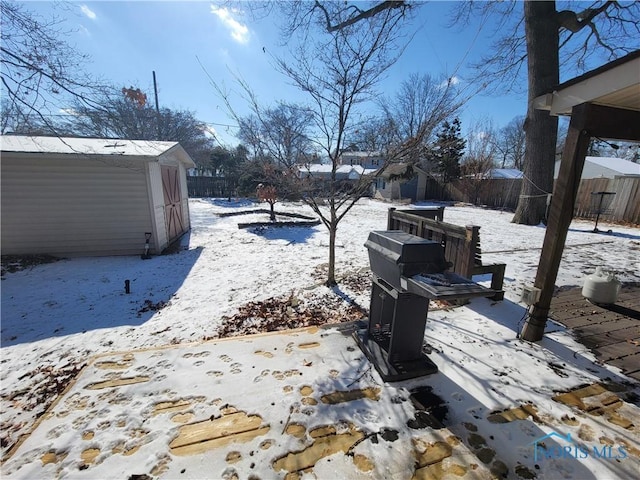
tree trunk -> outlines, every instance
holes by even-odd
[[[325,285],[331,287],[337,284],[335,277],[335,259],[336,237],[338,223],[337,221],[335,207],[335,201],[332,197],[330,200],[330,210],[329,243],[329,260],[327,278]]]
[[[524,171],[525,179],[522,185],[521,194],[513,221],[520,224],[535,225],[546,219],[547,197],[552,191],[555,160],[558,119],[545,111],[537,110],[533,107],[533,99],[550,91],[559,84],[559,29],[555,1],[543,1],[527,0],[524,4],[524,15],[527,50],[528,92],[528,107],[525,125],[525,152]]]
[[[276,219],[274,208],[274,203],[272,202],[270,202],[270,221],[275,223]]]

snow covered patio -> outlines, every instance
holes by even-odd
[[[58,477],[68,473],[78,478],[129,478],[132,474],[184,478],[268,478],[306,472],[324,478],[410,478],[416,469],[437,473],[453,472],[463,478],[490,478],[487,470],[450,431],[428,428],[417,421],[406,390],[380,384],[370,372],[370,366],[347,334],[313,328],[300,330],[98,357],[83,373],[22,446],[6,470],[24,478]],[[407,423],[417,424],[407,431]]]
[[[440,374],[391,385],[383,383],[350,336],[352,324],[329,328],[311,328],[102,355],[92,360],[49,411],[3,469],[6,476],[18,478],[133,478],[283,478],[501,478],[592,478],[631,478],[638,472],[640,408],[623,399],[639,400],[625,380],[584,361],[568,363],[569,351],[551,341],[545,349],[513,341],[513,331],[490,320],[493,312],[502,315],[511,307],[478,300],[481,318],[472,309],[456,308],[436,321],[428,336]],[[551,432],[571,436],[589,456],[544,458],[544,452],[564,451],[571,442],[545,437]],[[440,428],[438,416],[447,411],[445,422],[450,428]],[[481,359],[476,353],[479,346],[486,352]],[[439,332],[450,339],[438,342]],[[528,362],[536,366],[536,371],[527,370]],[[459,340],[450,340],[452,328]],[[544,449],[535,443],[544,438]],[[594,457],[593,446],[602,458]]]
[[[2,285],[2,376],[3,476],[14,478],[249,478],[428,478],[635,478],[640,471],[640,389],[613,367],[601,364],[561,326],[550,322],[544,341],[534,345],[517,339],[525,309],[518,301],[522,285],[533,280],[545,228],[510,224],[511,214],[468,207],[446,207],[445,222],[482,225],[483,258],[507,262],[504,302],[478,298],[463,306],[430,311],[424,341],[440,371],[433,376],[386,385],[361,353],[343,321],[357,314],[342,298],[368,309],[367,254],[363,245],[370,230],[385,228],[388,204],[364,200],[339,228],[338,271],[344,279],[336,291],[321,286],[327,234],[322,227],[246,231],[237,228],[238,217],[216,217],[216,213],[256,207],[215,200],[191,200],[193,230],[184,251],[146,261],[131,257],[64,260],[5,275]],[[638,255],[640,230],[612,225],[613,235],[592,234],[592,223],[575,221],[570,230],[558,285],[577,285],[600,264],[612,269],[623,282],[640,282]],[[217,336],[232,324],[238,334],[259,331],[261,319],[244,314],[250,305],[284,305],[293,318],[321,317],[333,323],[324,327],[221,339]],[[441,430],[410,396],[417,390],[415,398],[446,425]],[[299,212],[302,205],[284,204],[279,208]],[[131,279],[131,294],[124,293],[124,279]],[[7,455],[22,434],[24,442]]]

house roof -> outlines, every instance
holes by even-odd
[[[548,110],[551,115],[570,115],[573,107],[582,103],[586,103],[626,109],[640,111],[640,49],[625,56],[555,87],[553,91],[545,94],[534,99],[534,105],[537,109]]]
[[[488,178],[497,179],[514,179],[523,178],[523,172],[518,169],[513,168],[509,169],[505,168],[496,168],[490,170],[488,174]]]
[[[594,178],[602,176],[607,173],[611,175],[640,176],[640,164],[635,163],[621,158],[611,157],[606,157],[586,156],[582,178]],[[556,161],[555,175],[557,176],[560,160]]]
[[[624,159],[613,157],[601,157],[587,156],[585,159],[586,162],[590,162],[616,171],[623,175],[640,175],[640,164],[635,163]]]
[[[91,156],[122,156],[155,159],[172,151],[176,153],[180,160],[188,167],[196,167],[194,162],[178,142],[111,139],[66,137],[27,136],[8,135],[0,137],[0,152],[76,155]]]
[[[378,170],[376,169],[368,169],[358,165],[351,166],[349,165],[341,165],[336,168],[336,173],[349,176],[358,175],[366,175],[374,173]],[[331,174],[333,166],[330,164],[311,164],[300,169],[301,172],[307,172],[313,174]]]
[[[370,158],[374,158],[382,156],[382,152],[368,151],[343,151],[341,154],[342,157],[349,157]]]
[[[413,167],[411,164],[403,163],[394,163],[388,165],[380,175],[382,178],[389,179],[393,177],[401,177],[413,174]],[[411,169],[411,171],[408,170]]]

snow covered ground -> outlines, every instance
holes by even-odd
[[[304,306],[337,321],[354,313],[336,299],[336,292],[368,309],[369,292],[365,285],[368,260],[364,244],[370,231],[385,229],[388,204],[363,199],[338,227],[337,276],[346,280],[337,291],[322,286],[328,253],[328,236],[324,226],[268,229],[261,231],[238,229],[237,224],[265,218],[258,215],[224,216],[217,215],[260,207],[249,202],[217,199],[191,199],[192,230],[180,252],[143,261],[136,257],[85,258],[67,259],[4,275],[2,283],[1,365],[2,449],[5,455],[21,436],[31,431],[41,415],[85,363],[91,363],[56,408],[59,425],[66,425],[60,410],[103,374],[92,359],[95,354],[113,354],[112,362],[123,362],[123,372],[156,378],[167,393],[195,372],[191,363],[171,357],[172,375],[151,369],[153,354],[131,353],[129,358],[112,353],[197,342],[197,352],[181,350],[182,360],[203,352],[203,340],[215,339],[226,322],[248,303],[284,297],[297,312]],[[614,368],[601,365],[560,326],[549,322],[545,339],[538,344],[523,343],[516,337],[525,308],[518,303],[523,285],[533,283],[545,227],[513,225],[512,214],[465,206],[446,207],[444,220],[459,225],[480,224],[484,262],[506,262],[505,302],[476,299],[466,306],[430,312],[425,338],[440,373],[425,379],[385,386],[358,350],[350,351],[349,363],[337,359],[352,339],[341,336],[330,346],[320,340],[317,352],[305,351],[297,361],[305,365],[303,378],[289,386],[298,393],[297,403],[310,396],[300,390],[307,385],[319,397],[339,388],[383,389],[374,407],[358,404],[348,417],[400,408],[394,427],[408,445],[417,445],[416,433],[402,427],[415,412],[407,406],[408,390],[427,384],[449,407],[445,425],[498,476],[506,469],[510,478],[631,478],[639,473],[640,418],[636,404],[624,402],[614,413],[635,425],[608,421],[552,399],[560,392],[606,380],[623,386],[630,399],[640,391]],[[2,467],[3,476],[22,478],[70,476],[92,478],[133,474],[125,455],[105,454],[121,442],[108,426],[100,436],[95,433],[101,416],[143,424],[158,401],[147,397],[157,394],[143,383],[127,386],[133,406],[129,409],[108,402],[118,395],[93,396],[90,400],[112,406],[73,426],[80,432],[92,432],[91,444],[98,452],[87,462],[77,436],[45,427],[48,417]],[[255,348],[231,348],[231,341],[214,356],[204,354],[200,364],[205,371],[226,373],[195,396],[220,399],[215,387],[224,389],[234,408],[265,416],[282,414],[282,388],[272,371],[286,372],[286,359],[256,361]],[[585,275],[604,265],[623,282],[640,282],[640,229],[600,223],[600,230],[612,229],[612,234],[593,234],[593,222],[573,221],[556,285],[581,285]],[[290,440],[273,440],[275,446],[252,459],[248,449],[239,453],[242,459],[230,469],[228,459],[198,454],[196,464],[177,460],[169,447],[179,427],[158,421],[145,432],[164,431],[164,435],[147,435],[143,448],[153,476],[189,478],[284,477],[286,470],[276,470],[273,460],[295,449]],[[535,439],[550,435],[571,435],[579,448],[610,446],[626,454],[624,458],[550,458],[535,462]],[[232,372],[235,364],[271,372],[260,388],[264,412],[235,388],[259,376],[254,372]],[[362,469],[347,476],[358,478],[406,477],[411,461],[398,454],[389,456],[388,470]],[[366,434],[392,427],[382,418],[361,418],[355,427]],[[347,460],[334,458],[335,471],[320,461],[308,475],[329,479]],[[307,429],[336,422],[329,411],[317,408]],[[209,408],[190,406],[195,421],[214,407],[213,415],[224,415],[223,406],[205,402]],[[276,204],[276,210],[312,215],[302,204]],[[379,446],[358,444],[365,458],[382,458]],[[279,347],[280,335],[258,341],[262,352]],[[613,392],[598,390],[576,396],[596,402]],[[305,412],[285,409],[287,422],[302,423]],[[355,363],[359,369],[346,380],[340,374]],[[224,370],[218,365],[223,355],[234,360]],[[130,280],[130,294],[125,293],[125,281]],[[345,436],[352,427],[344,424]]]

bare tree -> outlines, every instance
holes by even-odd
[[[392,144],[395,136],[394,132],[395,128],[388,118],[373,115],[375,116],[367,116],[355,124],[349,139],[347,141],[347,149],[351,151],[376,152],[383,152]]]
[[[112,94],[106,92],[97,99],[104,108],[93,108],[78,100],[62,125],[53,127],[58,131],[80,136],[142,140],[178,141],[201,169],[207,169],[211,162],[211,154],[215,145],[215,140],[205,123],[196,119],[192,112],[165,108],[159,110],[146,103],[146,95],[138,89],[124,88],[120,92]],[[114,87],[111,91],[117,91]]]
[[[444,78],[436,79],[428,74],[413,73],[405,80],[401,84],[393,99],[383,103],[383,109],[387,117],[391,119],[397,131],[397,135],[403,140],[414,137],[421,137],[423,141],[427,142],[433,139],[433,131],[446,120],[450,120],[460,109],[464,103],[456,90],[456,82],[451,78]]]
[[[395,62],[405,48],[398,30],[409,8],[405,2],[384,2],[383,8],[361,9],[362,3],[350,2],[291,1],[278,3],[285,24],[282,31],[290,51],[288,60],[272,57],[276,69],[287,77],[298,89],[307,95],[310,118],[310,137],[318,154],[328,160],[330,171],[327,178],[321,180],[308,168],[301,168],[297,178],[305,200],[329,231],[329,258],[326,285],[336,285],[335,262],[336,232],[340,222],[362,196],[370,191],[371,179],[363,174],[357,181],[345,182],[338,174],[341,154],[348,146],[348,138],[354,139],[359,125],[359,107],[374,100],[375,86],[382,76]],[[252,144],[258,146],[264,145],[259,133],[265,118],[264,112],[247,82],[238,80],[254,114],[249,123],[252,128]],[[228,94],[211,78],[212,83],[234,117],[233,109]]]
[[[329,231],[329,258],[326,285],[336,285],[335,266],[336,235],[339,223],[361,197],[369,191],[370,180],[363,175],[358,181],[347,188],[337,174],[340,163],[340,156],[347,143],[347,136],[352,133],[357,122],[356,114],[358,107],[366,101],[373,99],[374,87],[385,71],[395,62],[402,50],[398,29],[403,18],[403,8],[386,8],[371,15],[366,14],[356,6],[351,6],[336,2],[315,2],[310,10],[304,2],[300,4],[312,25],[321,25],[324,30],[311,37],[309,28],[299,28],[293,31],[297,41],[292,53],[292,61],[275,59],[277,69],[285,75],[302,91],[308,95],[316,133],[314,140],[324,156],[328,159],[331,170],[322,190],[309,189],[305,199]],[[306,176],[307,180],[312,182],[313,176]]]
[[[527,74],[528,108],[525,124],[526,139],[523,189],[513,222],[537,225],[544,218],[548,196],[552,190],[557,128],[557,119],[533,108],[533,98],[550,91],[559,83],[561,66],[570,65],[582,69],[587,66],[587,61],[601,54],[610,60],[624,55],[638,48],[640,35],[640,2],[622,2],[607,0],[594,0],[585,8],[578,10],[571,9],[583,5],[568,3],[566,9],[557,9],[555,1],[525,0],[522,12],[518,1],[459,2],[456,6],[456,21],[467,22],[478,19],[492,25],[492,31],[499,36],[491,53],[478,63],[478,80],[482,87],[492,85],[508,90],[519,88],[522,70]],[[366,10],[347,2],[336,8],[350,13],[346,17],[334,20],[327,14],[321,24],[329,31],[350,27],[359,22],[395,9],[402,11],[412,6],[408,1],[381,1],[367,4]],[[327,11],[324,2],[308,2],[313,8],[292,10],[293,14],[289,16],[291,32],[311,21],[314,10]],[[298,5],[303,2],[299,0],[291,3]]]
[[[396,10],[389,15],[395,18],[401,18],[409,14],[414,5],[407,1],[399,0],[377,1],[349,1],[337,2],[314,0],[289,0],[278,5],[284,15],[283,16],[286,20],[282,32],[283,38],[287,39],[297,32],[302,32],[303,37],[313,30],[319,29],[331,34],[355,25],[360,22],[373,20],[378,15],[388,15],[390,11]]]
[[[533,99],[550,91],[560,83],[560,68],[566,65],[583,70],[591,59],[599,55],[611,60],[638,49],[640,34],[640,3],[596,0],[583,9],[581,4],[568,3],[566,9],[558,9],[555,1],[540,1],[526,0],[520,12],[518,2],[464,2],[459,5],[457,20],[468,21],[480,18],[482,22],[490,17],[500,23],[494,30],[499,36],[490,54],[478,63],[478,81],[505,89],[516,89],[524,69],[527,75],[528,109],[525,124],[526,145],[524,167],[525,179],[513,222],[535,225],[544,219],[548,196],[552,190],[556,148],[557,118],[533,107]]]
[[[2,104],[2,132],[13,131],[16,127],[24,129],[34,126],[53,129],[52,115],[58,115],[69,99],[73,98],[95,108],[100,108],[100,104],[94,100],[96,91],[101,91],[104,87],[83,72],[82,66],[89,60],[64,41],[65,32],[57,19],[41,19],[25,9],[23,3],[4,1],[0,2],[2,26],[1,33],[0,55],[1,67],[0,71],[1,85],[0,91],[4,100]]]
[[[446,120],[452,120],[463,105],[465,101],[457,90],[455,82],[450,78],[444,78],[437,80],[427,74],[421,74],[414,73],[402,82],[399,89],[392,98],[383,100],[382,107],[385,117],[385,123],[390,131],[388,148],[394,148],[411,145],[413,148],[405,148],[403,161],[417,163],[424,158],[425,148],[429,142],[434,139],[435,129],[441,126]]]
[[[257,102],[252,105],[253,114],[238,119],[239,127],[238,136],[240,140],[251,146],[254,157],[272,158],[283,166],[291,168],[297,164],[306,162],[313,156],[312,143],[309,136],[313,116],[311,112],[302,106],[280,101],[274,108],[261,109]]]
[[[495,137],[496,162],[499,163],[501,168],[511,167],[522,170],[524,159],[525,135],[524,128],[525,116],[519,116],[514,118],[505,126],[498,131]]]
[[[461,188],[467,195],[471,203],[478,204],[483,185],[491,170],[495,165],[496,146],[495,135],[495,131],[490,120],[486,119],[482,119],[477,121],[470,126],[467,132],[465,154],[462,161],[461,169],[461,179],[460,184]]]
[[[491,120],[487,118],[483,118],[472,123],[467,131],[466,138],[466,145],[465,154],[463,158],[463,164],[472,163],[476,165],[483,165],[489,168],[493,168],[495,164],[497,150],[496,145],[496,134],[495,129]],[[477,170],[476,168],[475,173],[485,175],[489,169]]]

